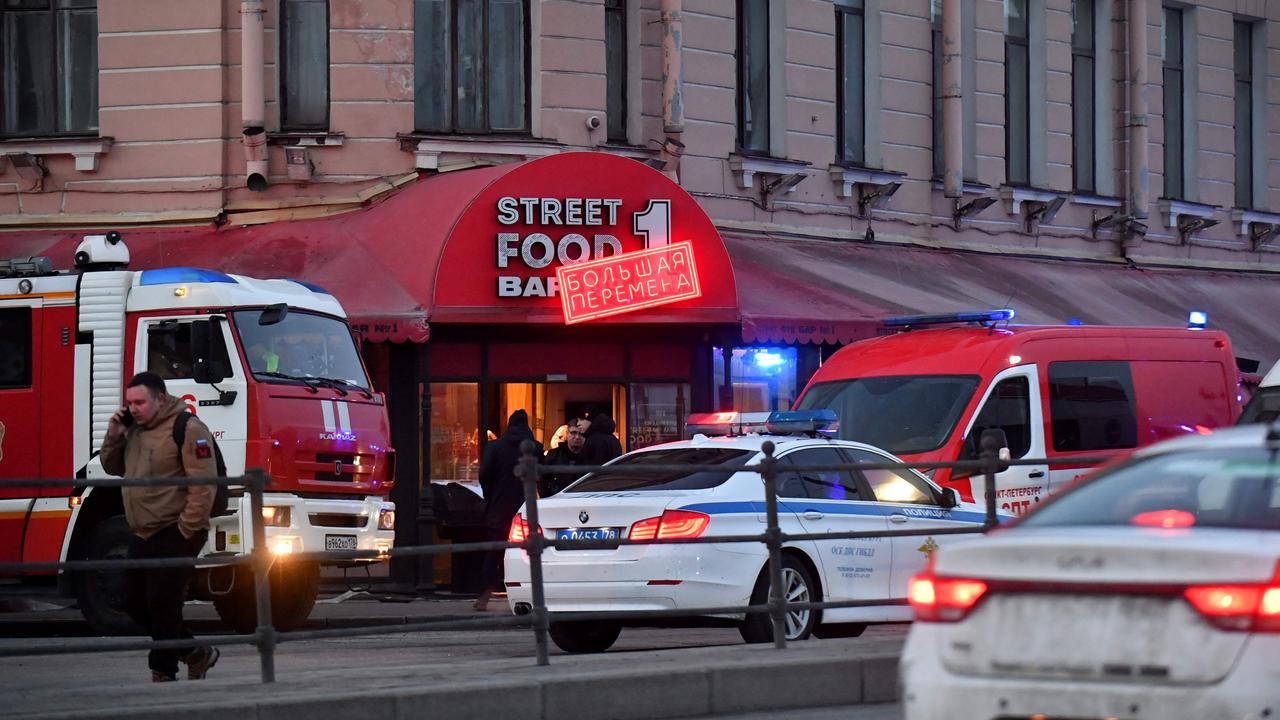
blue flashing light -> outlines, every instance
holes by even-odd
[[[185,267],[174,267],[142,271],[139,284],[143,286],[173,284],[196,283],[236,283],[237,281],[229,275],[223,272],[199,268]]]
[[[1084,323],[1078,318],[1071,318],[1065,323],[1069,326],[1080,326]]]
[[[838,430],[839,422],[835,412],[829,409],[743,413],[733,411],[690,414],[686,422],[686,430],[691,434],[700,434],[710,436],[731,436],[751,433],[783,435],[792,434],[826,435],[834,436]]]
[[[761,350],[755,352],[752,358],[755,365],[763,369],[771,369],[782,365],[785,361],[782,355],[771,351]]]
[[[330,294],[326,289],[315,284],[293,278],[284,278],[287,280],[314,292],[322,294]]]
[[[1208,321],[1208,316],[1207,312],[1196,310],[1191,310],[1188,316],[1188,328],[1197,330],[1206,329]]]
[[[1016,314],[1013,309],[1004,308],[985,311],[952,313],[893,317],[882,320],[882,324],[886,327],[911,327],[925,325],[970,323],[993,323],[1011,320]]]
[[[835,411],[828,409],[797,411],[776,411],[771,413],[765,423],[767,432],[773,434],[788,434],[792,433],[819,434],[834,436],[838,431],[839,421]]]

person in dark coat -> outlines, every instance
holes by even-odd
[[[523,484],[515,473],[522,456],[521,446],[526,439],[535,445],[534,455],[540,458],[542,454],[542,446],[534,440],[526,411],[521,409],[512,413],[502,436],[486,445],[482,459],[479,480],[484,497],[486,522],[491,540],[506,540],[512,519],[524,502]],[[482,591],[474,606],[478,610],[485,610],[492,591],[502,590],[503,574],[502,562],[504,550],[486,551],[482,571]]]
[[[602,465],[621,455],[622,451],[619,440],[613,434],[616,429],[616,423],[605,412],[595,415],[586,434],[586,439],[580,454],[582,465]]]
[[[585,432],[589,424],[584,418],[571,418],[567,425],[567,436],[566,441],[548,452],[540,462],[545,465],[582,465],[581,453],[585,442]],[[539,496],[544,498],[556,494],[580,477],[582,473],[571,472],[540,476],[539,481]]]

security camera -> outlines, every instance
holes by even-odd
[[[585,123],[588,130],[597,130],[601,125],[601,121],[598,115],[591,115],[586,118]]]

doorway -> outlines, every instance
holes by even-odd
[[[584,417],[589,418],[601,413],[609,415],[617,425],[617,433],[625,452],[627,436],[626,385],[610,383],[534,383],[511,382],[491,384],[487,393],[486,434],[491,440],[505,431],[507,418],[517,409],[523,409],[528,413],[534,436],[547,451],[564,439],[556,434],[571,418]]]

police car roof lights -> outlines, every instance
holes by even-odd
[[[925,325],[972,323],[990,324],[1012,320],[1016,313],[1013,309],[1003,308],[984,311],[949,313],[939,314],[891,317],[882,320],[882,325],[886,327],[898,327],[907,328]]]
[[[834,411],[827,409],[813,410],[740,413],[734,411],[690,414],[686,422],[687,433],[708,436],[730,436],[752,434],[790,435],[795,434],[834,436],[838,429],[838,419]]]

